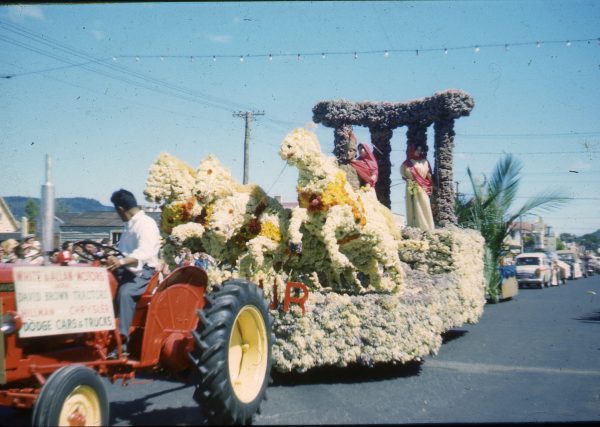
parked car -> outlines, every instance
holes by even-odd
[[[571,274],[568,278],[572,280],[581,278],[583,275],[581,264],[580,264],[578,255],[575,251],[567,250],[560,250],[556,252],[560,259],[570,265],[571,269]]]
[[[593,256],[589,256],[588,263],[588,272],[590,275],[595,274],[600,274],[600,261],[597,257]]]
[[[545,253],[539,252],[532,253],[526,253],[518,255],[515,259],[515,263],[517,272],[517,281],[520,287],[524,285],[537,285],[540,289],[545,286],[549,286],[551,279],[551,262],[549,258]]]

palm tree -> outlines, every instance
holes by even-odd
[[[563,205],[567,199],[559,193],[554,191],[544,191],[526,201],[519,209],[513,212],[512,207],[515,200],[521,178],[520,172],[523,166],[519,160],[508,154],[499,160],[490,179],[479,183],[474,179],[471,170],[467,166],[467,171],[473,190],[472,198],[456,197],[456,212],[459,225],[480,231],[485,240],[485,249],[484,268],[487,284],[487,291],[492,302],[498,302],[500,287],[500,274],[497,268],[502,249],[502,245],[511,230],[511,226],[517,218],[534,210],[548,211]]]

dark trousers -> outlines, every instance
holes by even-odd
[[[136,304],[140,297],[144,292],[155,271],[153,267],[144,266],[141,272],[135,274],[124,268],[119,269],[116,275],[119,285],[115,302],[115,310],[120,320],[119,327],[119,331],[127,343],[129,336],[129,329],[131,325],[135,309]]]

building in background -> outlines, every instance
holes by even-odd
[[[0,197],[0,242],[9,239],[13,239],[18,240],[22,238],[21,234],[20,225],[17,221],[12,213],[11,209],[2,197]]]
[[[91,240],[100,241],[104,239],[108,239],[110,245],[115,245],[120,239],[123,229],[124,224],[116,211],[99,211],[95,212],[65,213],[59,214],[60,223],[58,227],[59,231],[59,244],[68,241]],[[160,228],[160,211],[154,211],[150,212],[146,211],[146,214],[155,220]]]
[[[514,222],[511,227],[509,234],[505,242],[511,248],[511,252],[515,253],[520,252],[552,252],[556,251],[557,237],[552,226],[546,224],[540,215],[535,222]]]

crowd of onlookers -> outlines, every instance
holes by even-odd
[[[174,259],[176,266],[180,267],[193,265],[202,268],[206,270],[210,266],[216,264],[216,262],[214,258],[208,254],[203,252],[196,252],[192,253],[191,249],[184,247],[180,251],[175,257]]]
[[[9,239],[0,243],[0,262],[7,263],[23,264],[40,265],[44,263],[44,259],[39,240],[34,237],[27,237],[20,242],[15,239]]]
[[[0,243],[0,263],[7,263],[37,265],[43,265],[45,261],[40,242],[35,237],[31,236],[19,241],[15,239],[9,239],[5,240]],[[57,264],[68,265],[91,262],[96,259],[101,259],[103,254],[103,247],[111,245],[107,238],[95,243],[90,242],[75,248],[73,242],[67,241],[63,242],[61,246],[50,253],[49,261]],[[188,248],[183,247],[174,258],[175,267],[189,266],[192,265],[206,269],[216,264],[215,259],[209,255],[203,252],[193,252]],[[161,271],[166,274],[170,271],[167,265],[163,261],[163,267]]]
[[[9,239],[5,240],[0,243],[0,262],[7,263],[37,265],[43,265],[45,261],[40,241],[31,236],[25,238],[21,241],[14,239]],[[66,265],[70,264],[90,262],[101,257],[102,253],[102,245],[108,245],[108,239],[104,239],[96,244],[90,243],[86,244],[79,248],[75,249],[72,242],[68,241],[63,242],[60,248],[55,248],[49,255],[49,261],[54,263]]]

